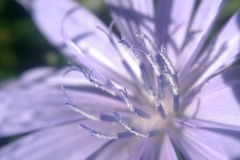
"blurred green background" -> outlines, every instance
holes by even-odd
[[[39,32],[31,20],[29,13],[22,8],[16,1],[12,0],[0,0],[0,80],[10,77],[17,76],[24,71],[30,68],[41,66],[54,66],[58,67],[64,65],[66,61],[46,40]],[[86,6],[96,14],[101,17],[105,17],[105,22],[110,22],[110,17],[106,11],[106,7],[101,0],[78,0]]]
[[[20,5],[13,0],[0,0],[0,80],[12,77],[16,77],[24,71],[31,68],[39,66],[52,66],[59,67],[65,65],[67,60],[58,53],[58,51],[53,48],[39,32],[31,20],[30,14],[23,9]],[[217,32],[230,17],[234,12],[240,8],[240,0],[227,0],[226,4],[220,14],[213,31],[213,35]],[[108,25],[111,21],[110,17],[107,11],[107,9],[102,0],[77,0],[88,8],[104,21]],[[5,144],[12,140],[18,137],[8,138],[0,139],[0,146]]]

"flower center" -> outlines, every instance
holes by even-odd
[[[165,125],[168,123],[170,118],[178,111],[179,99],[178,92],[177,77],[172,64],[166,53],[166,51],[163,44],[158,52],[155,46],[151,42],[145,34],[134,33],[137,38],[139,38],[141,45],[135,46],[129,44],[122,34],[119,43],[125,47],[127,52],[135,61],[141,72],[141,77],[138,77],[135,73],[131,63],[122,57],[124,57],[113,40],[111,34],[113,22],[112,22],[109,28],[109,32],[107,35],[110,41],[122,59],[125,68],[134,81],[136,90],[140,92],[133,94],[138,95],[134,99],[133,95],[129,95],[126,87],[119,89],[109,80],[92,64],[91,59],[88,59],[69,38],[63,27],[62,29],[62,33],[66,43],[73,51],[77,56],[85,60],[85,66],[89,69],[89,73],[87,73],[83,70],[73,65],[71,69],[67,71],[64,75],[70,71],[75,70],[81,71],[88,81],[97,87],[109,93],[125,102],[128,110],[138,116],[131,118],[122,117],[117,111],[113,111],[113,116],[111,116],[100,114],[93,114],[86,111],[73,103],[65,91],[64,87],[62,85],[62,89],[69,102],[65,104],[90,119],[99,121],[118,122],[128,131],[120,133],[108,134],[96,131],[82,124],[80,126],[91,133],[91,134],[100,138],[113,139],[123,138],[135,135],[146,138],[158,135],[163,130]],[[94,71],[94,76],[92,75]]]

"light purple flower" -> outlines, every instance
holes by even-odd
[[[126,159],[177,159],[181,157],[188,159],[240,159],[240,67],[232,64],[239,60],[240,48],[240,12],[235,13],[218,34],[209,44],[206,41],[221,8],[223,4],[223,0],[202,0],[196,9],[195,0],[158,0],[154,11],[154,2],[149,0],[134,0],[130,1],[106,0],[112,16],[119,30],[122,34],[120,39],[108,28],[86,9],[73,1],[65,0],[37,0],[33,1],[21,0],[25,7],[29,9],[36,24],[49,41],[73,62],[72,71],[68,73],[68,69],[56,70],[52,68],[39,68],[26,72],[16,81],[3,84],[0,94],[1,101],[0,112],[0,136],[4,137],[21,133],[34,132],[1,148],[0,153],[0,159]],[[62,91],[58,87],[62,85]]]

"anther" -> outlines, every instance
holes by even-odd
[[[142,64],[142,63],[138,55],[136,55],[138,54],[134,52],[133,47],[130,46],[123,35],[122,33],[121,36],[121,40],[118,42],[124,45],[127,50],[127,51],[130,55],[135,61],[138,65]]]
[[[173,95],[173,99],[174,111],[176,112],[178,111],[179,101],[178,89],[176,81],[173,75],[169,72],[168,67],[165,67],[165,74],[170,83],[172,89]]]
[[[130,100],[127,92],[126,87],[124,87],[123,91],[121,88],[119,91],[122,95],[124,100],[128,107],[131,112],[136,113],[136,114],[145,118],[149,118],[150,116],[146,113],[144,112],[139,109],[135,108],[133,104],[132,104]]]
[[[136,33],[134,33],[136,37],[140,37],[142,42],[142,44],[146,53],[149,53],[148,46],[147,48],[145,41],[145,37],[144,39],[145,35],[144,34],[140,34],[135,32]],[[149,38],[148,40],[150,41]]]
[[[119,136],[116,134],[107,134],[95,131],[96,130],[93,130],[86,126],[82,124],[80,124],[81,127],[86,130],[90,132],[91,136],[95,136],[99,138],[106,139],[119,139]]]
[[[74,105],[70,103],[65,103],[65,105],[71,108],[82,115],[89,119],[97,121],[98,121],[102,120],[100,119],[100,115],[96,114],[92,114],[85,111],[81,108],[76,106],[77,105]]]
[[[158,77],[159,76],[161,75],[161,68],[156,61],[149,52],[145,51],[147,50],[140,47],[132,47],[133,49],[137,49],[141,52],[145,54],[146,57],[152,66],[155,71]]]
[[[152,86],[150,82],[149,76],[148,76],[146,68],[144,64],[142,64],[139,66],[142,74],[142,77],[144,81],[146,88],[148,91],[152,91],[153,90]]]
[[[151,41],[148,36],[142,33],[135,33],[136,38],[137,37],[140,37],[142,42],[142,44],[146,51],[156,54],[157,49],[156,48]],[[147,50],[150,49],[150,51]]]
[[[121,88],[119,91],[122,95],[127,105],[131,112],[135,112],[135,108],[130,101],[128,97],[128,94],[126,88],[124,87],[123,91]]]
[[[124,67],[128,72],[129,74],[136,83],[139,89],[140,87],[140,83],[136,75],[135,74],[132,69],[123,57],[119,49],[113,39],[112,34],[112,28],[115,23],[114,19],[110,24],[108,28],[109,33],[108,31],[108,33],[103,29],[102,28],[97,26],[97,28],[101,30],[108,38],[110,42],[114,48],[117,52],[121,59],[122,63]],[[122,43],[127,45],[127,44],[126,40],[125,42],[123,41]]]
[[[159,93],[161,99],[165,98],[164,97],[164,81],[162,73],[160,76],[157,76],[157,81]]]
[[[163,59],[171,74],[174,75],[175,75],[175,71],[173,66],[172,63],[168,57],[166,53],[166,50],[164,46],[162,44],[161,48],[162,49],[158,52]]]
[[[63,104],[71,108],[82,115],[89,119],[97,121],[103,121],[116,122],[116,121],[115,117],[110,116],[106,115],[98,114],[94,114],[84,111],[82,108],[75,105],[67,94],[63,85],[61,85],[61,88],[65,96],[68,100],[70,102],[65,102],[67,103]]]
[[[115,117],[106,115],[100,115],[100,120],[110,122],[117,122]]]
[[[95,87],[100,88],[104,91],[105,91],[115,96],[115,93],[114,92],[110,90],[100,82],[96,79],[91,77],[91,76],[93,72],[93,70],[90,70],[88,74],[83,70],[81,70],[81,71],[85,77],[88,81],[95,85]]]
[[[61,90],[62,90],[64,95],[68,100],[71,104],[73,104],[72,100],[70,98],[67,94],[63,85],[61,85]]]
[[[165,72],[164,73],[169,81],[172,88],[173,93],[174,95],[178,95],[178,89],[176,81],[173,75],[169,72],[168,67],[165,67]]]
[[[178,111],[179,105],[179,95],[173,95],[174,111],[177,112]]]
[[[124,120],[118,113],[114,112],[112,113],[114,114],[116,118],[119,122],[121,124],[128,130],[138,136],[140,136],[146,138],[150,137],[149,133],[145,133],[141,132],[133,127],[127,123],[128,122]]]
[[[131,137],[136,135],[128,131],[126,132],[117,133],[109,134],[99,132],[92,129],[82,124],[79,124],[82,128],[90,132],[91,136],[95,136],[99,138],[106,139],[119,139]],[[156,132],[153,132],[152,135],[156,134]]]
[[[156,107],[156,108],[158,112],[162,117],[163,118],[165,119],[166,117],[166,115],[161,104],[160,105]]]
[[[159,98],[154,91],[151,84],[150,85],[150,81],[146,73],[146,70],[144,65],[141,65],[141,69],[143,76],[143,77],[146,87],[147,90],[154,101],[155,102],[155,106],[158,111],[162,117],[163,118],[167,117],[165,115],[165,113],[160,102],[160,99]]]

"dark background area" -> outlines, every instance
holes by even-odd
[[[32,21],[31,22],[31,17],[28,12],[23,9],[16,1],[12,0],[0,0],[0,80],[11,77],[17,76],[24,71],[31,68],[39,66],[54,66],[58,67],[62,66],[66,64],[66,60],[50,45],[37,29]],[[96,14],[100,17],[105,17],[105,21],[110,22],[110,18],[108,14],[106,7],[101,0],[78,0],[90,9]]]
[[[57,50],[50,45],[46,40],[39,32],[31,20],[31,17],[28,12],[23,9],[20,5],[13,0],[0,0],[0,81],[8,78],[17,76],[26,70],[34,67],[43,66],[51,66],[60,67],[66,65],[67,60],[59,54]],[[234,12],[240,8],[240,0],[227,0],[225,5],[219,16],[211,36],[213,36],[220,30],[223,25],[230,17]],[[88,8],[104,21],[108,25],[111,21],[106,7],[101,0],[77,0]],[[0,138],[0,146],[4,145],[9,142],[19,137],[20,136],[15,136],[8,138]]]

